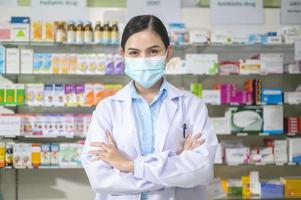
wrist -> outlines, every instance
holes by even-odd
[[[128,172],[134,172],[134,162],[131,160],[127,161],[127,165],[126,163],[127,168],[126,168]]]

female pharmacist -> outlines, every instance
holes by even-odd
[[[172,52],[167,31],[164,25],[157,17],[149,15],[143,15],[132,18],[125,27],[121,42],[121,52],[125,60],[125,73],[133,80],[116,94],[101,101],[94,112],[82,155],[82,162],[92,188],[96,194],[96,200],[192,200],[208,199],[204,186],[210,182],[213,177],[213,164],[217,143],[217,139],[208,117],[207,109],[202,100],[188,92],[180,90],[169,83],[164,77],[165,64],[171,56]]]

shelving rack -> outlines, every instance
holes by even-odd
[[[286,64],[294,62],[294,44],[265,45],[253,44],[255,45],[240,44],[231,44],[227,45],[217,44],[188,44],[181,46],[174,46],[174,56],[178,56],[184,59],[186,53],[214,53],[218,54],[220,60],[232,60],[245,59],[260,53],[283,53],[284,60],[284,64]],[[179,87],[189,90],[191,82],[202,82],[203,88],[210,89],[216,83],[236,83],[238,86],[242,86],[245,80],[255,78],[261,80],[264,88],[281,88],[285,91],[293,91],[301,82],[301,74],[280,74],[236,75],[203,75],[184,74],[180,75],[167,75],[167,79],[173,84]],[[102,82],[107,84],[114,83],[119,83],[125,85],[130,79],[123,75],[112,76],[102,75],[85,75],[67,74],[63,75],[45,74],[4,74],[3,77],[8,79],[15,83],[88,83]],[[259,170],[262,179],[266,179],[284,176],[301,176],[301,165],[289,164],[268,164],[264,165],[260,164],[235,165],[217,164],[215,167],[215,176],[225,178],[239,178],[243,175],[247,175],[250,170]],[[115,45],[97,45],[93,44],[83,45],[77,45],[35,42],[26,43],[24,42],[1,42],[0,44],[6,47],[31,48],[36,53],[119,53],[119,46]],[[17,107],[7,107],[17,113],[91,113],[96,107],[38,107],[21,106]],[[218,135],[218,140],[239,139],[249,145],[263,143],[264,138],[286,139],[288,135],[278,135],[256,134],[240,133],[242,134]],[[83,138],[74,137],[70,138],[59,137],[53,138],[39,138],[17,137],[9,140],[28,142],[69,142],[76,141]],[[224,115],[226,109],[236,105],[207,105],[210,117],[220,117]],[[301,105],[293,105],[283,104],[284,116],[301,116]],[[24,169],[0,169],[1,177],[6,171],[15,170],[15,199],[18,199],[18,187],[20,175]],[[77,171],[83,169],[80,167],[76,168],[68,167],[41,167],[39,169],[48,170],[69,170],[73,169]],[[230,197],[227,199],[242,199],[242,197]],[[261,199],[258,197],[253,197],[249,199]],[[282,198],[285,199],[295,199],[293,198]],[[2,140],[9,139],[4,137]],[[33,171],[38,169],[29,169]],[[292,137],[299,137],[298,135]]]

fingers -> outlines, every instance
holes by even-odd
[[[201,140],[196,140],[195,143],[194,141],[190,147],[190,150],[193,150],[202,145],[205,141],[205,139],[199,139]]]
[[[201,133],[200,133],[193,135],[194,136],[190,135],[188,136],[184,144],[184,150],[193,150],[201,145],[205,142],[205,139],[201,138]]]
[[[102,148],[106,149],[109,148],[109,145],[103,142],[91,142],[90,145],[91,146]]]

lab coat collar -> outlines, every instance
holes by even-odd
[[[120,90],[114,95],[110,98],[113,100],[122,101],[131,101],[132,99],[132,93],[133,81],[130,81],[127,85]],[[180,97],[184,95],[183,91],[177,88],[171,84],[164,78],[164,81],[166,85],[167,91],[167,98],[171,100],[175,98]]]

